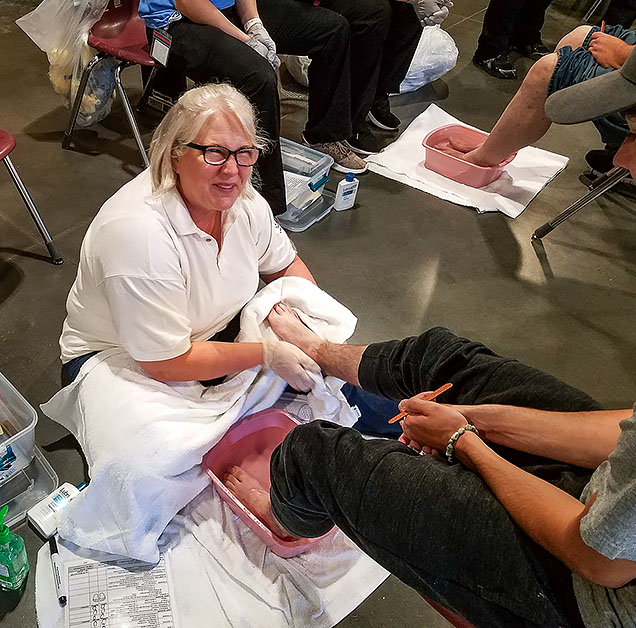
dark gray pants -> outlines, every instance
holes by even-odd
[[[477,627],[499,628],[524,627],[582,627],[571,584],[571,572],[518,528],[479,476],[458,465],[449,465],[442,457],[420,456],[397,441],[364,440],[358,432],[320,420],[294,429],[275,451],[271,461],[271,493],[273,513],[290,533],[305,537],[319,536],[335,524],[368,554],[416,591],[461,615]],[[581,392],[547,374],[508,358],[500,357],[481,344],[460,338],[443,328],[434,328],[418,337],[371,345],[365,351],[358,372],[363,389],[398,400],[449,382],[455,384],[442,400],[452,403],[500,403],[563,411],[600,410],[599,404]],[[591,471],[498,447],[501,455],[578,498],[589,478]]]

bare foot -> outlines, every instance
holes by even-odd
[[[272,513],[269,493],[263,489],[259,482],[251,475],[238,466],[233,466],[229,468],[224,480],[224,483],[227,487],[237,498],[242,503],[277,536],[283,540],[288,541],[295,540],[296,537],[290,536],[288,532],[279,524]]]
[[[278,336],[283,340],[292,343],[298,347],[311,357],[322,341],[319,336],[306,327],[293,309],[282,303],[277,303],[268,316],[268,320],[271,326]]]

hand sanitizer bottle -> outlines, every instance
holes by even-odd
[[[355,200],[359,184],[359,180],[355,178],[353,173],[350,172],[346,174],[345,179],[339,182],[337,188],[335,200],[334,209],[340,211],[353,207]]]
[[[4,520],[8,510],[8,505],[5,505],[0,511],[0,587],[3,589],[16,590],[20,588],[27,575],[29,568],[25,546],[23,539],[19,535],[10,532],[8,526],[4,525]]]

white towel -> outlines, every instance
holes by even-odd
[[[425,151],[422,141],[430,131],[448,124],[459,124],[474,128],[461,122],[432,103],[428,108],[413,121],[397,140],[380,153],[367,158],[370,170],[459,205],[473,207],[480,213],[499,211],[512,218],[516,218],[542,189],[560,172],[565,168],[569,160],[563,156],[533,147],[521,149],[513,161],[506,166],[500,178],[483,188],[474,188],[454,181],[424,167]]]
[[[167,384],[151,379],[124,351],[113,349],[99,353],[84,364],[77,379],[41,407],[45,414],[63,425],[76,436],[87,458],[91,482],[65,510],[59,529],[60,536],[82,547],[152,562],[158,561],[157,540],[170,520],[208,485],[209,481],[200,464],[204,455],[225,433],[230,426],[243,416],[272,406],[286,387],[286,383],[271,371],[264,371],[257,367],[241,372],[220,385],[205,389],[197,382]],[[307,280],[296,278],[282,278],[264,288],[245,308],[242,317],[241,340],[259,340],[262,334],[274,334],[265,318],[273,305],[281,299],[306,314],[306,318],[324,338],[341,343],[353,333],[357,321],[350,311]],[[352,425],[357,418],[339,392],[340,380],[318,377],[308,401],[315,416],[330,419],[344,425]]]
[[[208,487],[177,515],[165,530],[160,540],[161,551],[170,551],[169,566],[174,587],[173,607],[176,611],[180,628],[208,627],[213,628],[330,628],[352,611],[388,576],[387,572],[359,550],[339,531],[323,540],[304,554],[288,559],[283,559],[270,552],[242,521],[236,517],[218,497],[213,487]],[[52,577],[48,544],[44,544],[38,554],[35,580],[37,617],[39,628],[64,628],[64,611],[58,604]],[[100,553],[80,549],[62,541],[59,546],[61,561],[72,561],[81,558],[100,559]]]

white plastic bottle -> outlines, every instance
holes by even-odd
[[[359,184],[359,180],[355,178],[353,173],[347,173],[345,179],[339,182],[337,188],[335,200],[334,209],[340,211],[350,209],[354,205]]]
[[[58,526],[59,514],[80,491],[84,489],[88,484],[82,483],[76,487],[69,483],[64,483],[53,492],[30,509],[27,513],[28,519],[39,533],[48,538],[56,532]]]

